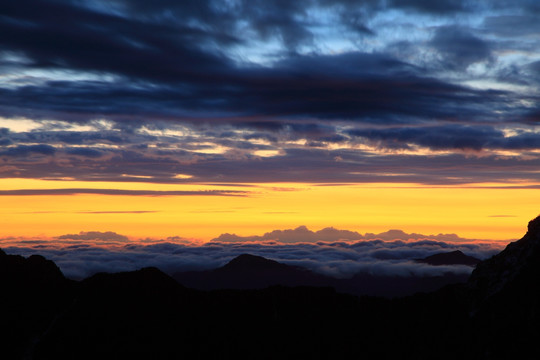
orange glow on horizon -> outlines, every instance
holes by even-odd
[[[314,184],[291,183],[220,185],[192,184],[152,184],[141,182],[118,183],[3,179],[0,183],[1,190],[82,188],[101,189],[201,191],[210,190],[247,190],[246,196],[217,196],[199,195],[163,196],[79,194],[75,195],[54,195],[0,196],[0,238],[9,236],[38,237],[52,237],[84,231],[112,231],[134,238],[162,238],[177,236],[207,241],[227,232],[244,236],[261,234],[277,229],[289,229],[304,225],[313,230],[330,227],[355,231],[377,233],[393,229],[425,234],[454,233],[466,238],[504,240],[520,238],[524,234],[528,221],[537,216],[540,193],[537,189],[526,188],[502,189],[505,184],[483,184],[472,187],[460,186],[425,186],[413,184],[358,184],[321,186]]]

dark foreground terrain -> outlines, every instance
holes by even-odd
[[[260,290],[222,290],[204,291],[187,288],[154,267],[132,272],[96,275],[79,282],[67,280],[54,263],[39,256],[24,257],[7,255],[0,250],[1,322],[0,359],[331,359],[540,359],[540,348],[537,344],[540,332],[540,217],[530,222],[527,234],[520,240],[511,244],[498,255],[479,263],[466,283],[446,286],[440,290],[391,300],[377,297],[359,297],[339,293],[330,287],[295,287],[273,286]]]
[[[233,259],[225,265],[216,269],[201,271],[178,272],[171,275],[175,280],[187,287],[202,290],[239,289],[262,289],[277,285],[292,287],[302,286],[319,287],[333,287],[337,292],[361,296],[367,295],[392,298],[393,297],[412,295],[419,292],[430,292],[439,289],[445,285],[468,281],[468,275],[464,274],[447,273],[435,276],[407,276],[375,275],[365,272],[360,272],[349,278],[336,278],[316,273],[302,267],[287,265],[255,255],[243,254]],[[457,251],[453,252],[436,254],[424,259],[415,260],[433,265],[470,265],[471,259],[479,260]]]

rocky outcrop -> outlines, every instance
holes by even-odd
[[[540,216],[529,222],[527,232],[523,238],[515,242],[510,243],[502,252],[478,264],[472,273],[468,282],[470,288],[475,290],[478,300],[483,300],[492,296],[501,291],[518,276],[522,274],[537,272],[540,265],[537,261],[540,253]]]

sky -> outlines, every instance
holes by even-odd
[[[229,250],[259,242],[278,254],[302,253],[286,234],[305,240],[305,244],[345,240],[349,244],[376,240],[370,235],[396,230],[421,237],[385,239],[404,241],[412,250],[421,239],[449,244],[484,244],[487,239],[495,247],[522,236],[527,223],[540,212],[540,3],[534,0],[467,1],[463,0],[314,0],[298,1],[276,0],[102,0],[20,0],[0,2],[0,246],[25,254],[40,248],[55,257],[74,243],[122,256],[131,252],[126,246],[144,246],[144,253],[173,246],[208,250],[216,241]],[[134,244],[103,243],[103,234],[113,234]],[[340,235],[325,241],[323,230],[331,228]]]

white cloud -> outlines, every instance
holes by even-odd
[[[5,253],[24,255],[39,254],[56,262],[67,277],[81,279],[97,272],[129,271],[149,266],[155,266],[168,273],[180,271],[210,269],[222,266],[238,255],[246,253],[261,256],[287,264],[302,266],[317,272],[337,277],[348,277],[359,272],[367,272],[377,275],[423,276],[432,275],[441,275],[446,272],[463,274],[471,272],[472,268],[464,266],[433,266],[414,262],[414,259],[421,258],[437,253],[458,250],[481,259],[485,259],[499,252],[505,244],[498,242],[475,243],[471,242],[446,242],[434,240],[387,241],[379,240],[361,240],[344,242],[280,243],[274,241],[262,242],[214,242],[197,245],[184,240],[178,243],[163,241],[149,242],[118,242],[113,245],[81,240],[64,243],[37,240],[19,244],[4,242]]]

